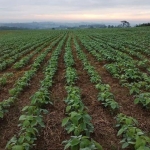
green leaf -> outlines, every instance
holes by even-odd
[[[74,129],[73,125],[68,131],[67,133],[69,133],[73,131]]]
[[[24,150],[24,147],[20,145],[16,145],[12,147],[12,150]]]
[[[39,123],[41,127],[45,128],[44,122],[40,121],[42,122],[37,122]]]
[[[140,100],[138,98],[134,100],[134,104],[138,104]]]
[[[80,132],[78,128],[77,127],[74,131],[74,135],[77,136],[79,135],[81,131]]]
[[[80,143],[79,139],[73,139],[71,142],[71,146],[74,146],[79,144]]]
[[[87,139],[82,139],[80,143],[80,148],[84,148],[90,146],[91,142]]]
[[[27,110],[29,107],[30,106],[26,106],[21,110],[23,111]]]
[[[69,112],[71,108],[71,106],[67,106],[66,108],[66,112]]]
[[[62,122],[62,126],[65,126],[68,122],[69,118],[67,117],[68,118],[64,118]]]
[[[26,119],[23,123],[23,126],[27,126],[26,127],[30,125],[30,122],[27,120]]]
[[[81,119],[77,116],[76,116],[72,118],[71,117],[72,122],[74,125],[78,125],[78,120]]]
[[[26,115],[21,115],[19,119],[19,121],[25,120],[26,119]]]
[[[71,118],[72,118],[77,115],[77,112],[71,112]]]
[[[118,104],[114,102],[112,102],[111,107],[113,109],[114,109],[118,108]]]
[[[24,137],[23,135],[19,137],[18,142],[18,143],[22,144],[24,142],[25,136]]]
[[[92,141],[98,150],[103,150],[102,146],[97,142],[93,140]]]
[[[3,118],[4,114],[1,110],[0,113],[0,118]]]
[[[33,127],[37,125],[37,121],[35,120],[34,119],[31,123],[32,128]]]
[[[150,148],[149,147],[141,146],[137,149],[135,150],[150,150]]]
[[[122,147],[123,149],[129,146],[129,142],[128,144],[127,142],[123,144]]]
[[[65,145],[64,150],[68,149],[71,145],[67,140],[68,143]],[[65,140],[65,142],[66,142],[66,141]]]
[[[147,98],[146,100],[146,104],[147,106],[150,102],[150,98]]]
[[[117,136],[121,135],[124,131],[124,129],[122,128],[118,131]]]
[[[25,139],[27,139],[28,142],[30,142],[31,138],[30,136],[26,136]]]
[[[91,118],[88,114],[86,114],[82,117],[84,117],[84,121],[87,123],[90,123],[88,122],[92,119]]]

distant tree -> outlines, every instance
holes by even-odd
[[[150,26],[150,23],[145,23],[141,24],[135,26],[137,27],[141,27]]]
[[[95,27],[91,25],[90,24],[89,28],[92,29]]]
[[[120,24],[116,27],[118,28],[122,28],[122,24]]]
[[[111,28],[111,25],[108,25],[108,28]]]
[[[114,28],[114,26],[112,25],[108,25],[108,28]]]
[[[19,27],[21,28],[17,27],[12,27],[4,26],[0,26],[0,30],[27,30],[27,28],[23,28]]]
[[[121,20],[122,26],[123,27],[130,27],[130,23],[127,21],[123,20],[122,22]]]

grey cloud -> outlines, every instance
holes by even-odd
[[[67,7],[75,7],[73,6],[86,7],[88,8],[93,7],[97,7],[101,8],[106,7],[112,7],[129,6],[127,7],[134,6],[145,6],[149,5],[150,7],[150,1],[148,0],[132,0],[128,1],[120,0],[106,0],[108,1],[100,0],[83,0],[85,1],[77,0],[23,0],[25,1],[17,0],[12,0],[14,1],[8,0],[0,0],[0,5],[3,6],[3,5],[13,7],[21,5],[28,6],[26,5],[41,6],[45,6],[49,5],[51,7],[56,6]]]
[[[108,1],[100,0],[83,0],[85,1],[79,0],[12,0],[0,0],[0,19],[1,21],[1,16],[4,15],[6,19],[9,18],[9,14],[11,14],[17,16],[21,18],[22,13],[23,14],[27,15],[34,14],[42,14],[40,15],[47,14],[68,14],[87,13],[104,13],[111,12],[120,13],[120,9],[121,10],[128,13],[132,11],[132,13],[137,14],[138,12],[136,11],[148,11],[144,13],[149,13],[150,5],[150,0],[125,0],[106,0]]]

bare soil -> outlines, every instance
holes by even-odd
[[[90,82],[90,77],[84,69],[82,63],[77,56],[77,53],[74,45],[72,40],[71,44],[72,46],[72,50],[75,62],[74,66],[77,70],[78,78],[76,84],[81,90],[81,98],[84,104],[87,108],[87,112],[92,118],[92,123],[94,127],[94,133],[91,134],[91,137],[96,141],[101,144],[104,150],[121,150],[121,146],[119,143],[122,138],[117,136],[118,129],[114,126],[116,125],[115,114],[111,114],[111,112],[106,108],[97,100],[98,92],[95,88],[95,85]],[[64,62],[65,42],[60,55],[58,63],[58,69],[54,78],[54,82],[53,86],[49,89],[50,93],[50,97],[54,105],[47,105],[46,108],[49,112],[48,114],[44,115],[45,128],[42,129],[35,144],[34,150],[63,150],[64,148],[63,141],[69,139],[71,135],[69,135],[61,125],[62,121],[66,116],[65,111],[66,105],[64,101],[67,95],[65,88],[66,82],[65,75],[65,71],[66,71]],[[135,97],[130,95],[128,89],[120,85],[118,79],[113,78],[111,74],[103,66],[109,62],[105,62],[107,61],[98,62],[85,48],[78,39],[78,42],[89,61],[95,68],[101,77],[103,83],[109,84],[111,88],[111,92],[115,95],[115,100],[119,103],[120,107],[119,113],[123,113],[129,116],[131,116],[138,120],[139,124],[138,127],[144,131],[149,134],[150,128],[150,112],[144,109],[139,105],[135,105],[134,102]],[[47,62],[50,58],[52,53],[56,47],[48,54],[37,73],[30,82],[30,86],[25,89],[20,95],[13,106],[9,108],[9,113],[6,114],[3,119],[0,119],[0,150],[4,150],[6,144],[10,139],[11,137],[19,132],[18,120],[22,112],[21,111],[23,107],[30,104],[30,97],[39,89],[40,85],[40,81],[44,78],[43,69],[46,66]],[[26,67],[18,71],[15,71],[11,68],[5,69],[7,70],[0,73],[1,74],[8,72],[14,72],[14,76],[10,78],[7,85],[1,90],[0,101],[9,98],[8,90],[12,88],[15,82],[18,78],[22,76],[25,71],[30,69],[30,66],[34,61],[37,56],[42,53],[38,53],[40,54],[34,56]],[[132,150],[132,148],[129,148],[125,150]],[[46,49],[44,49],[41,52],[42,52]]]
[[[106,62],[98,62],[95,57],[90,54],[81,43],[82,42],[78,41],[83,50],[87,56],[90,62],[95,68],[101,77],[103,83],[108,84],[109,84],[111,88],[111,92],[114,94],[115,98],[115,100],[119,103],[120,107],[120,113],[123,113],[127,115],[136,118],[139,123],[138,127],[144,131],[149,134],[150,128],[150,118],[149,120],[150,113],[149,111],[144,109],[139,105],[135,105],[134,102],[135,97],[130,95],[129,92],[129,90],[127,88],[123,87],[119,84],[119,80],[112,77],[112,75],[104,68],[104,64],[108,63]]]
[[[6,144],[11,138],[12,137],[19,132],[19,126],[18,128],[19,121],[18,121],[21,114],[21,111],[23,107],[29,105],[30,103],[30,98],[40,87],[40,81],[44,79],[43,69],[46,65],[52,53],[56,47],[56,45],[48,54],[45,59],[43,63],[42,63],[40,68],[36,74],[32,79],[29,84],[29,85],[20,95],[16,101],[14,105],[9,108],[9,112],[5,115],[3,119],[0,119],[0,135],[3,135],[1,136],[0,137],[0,148],[3,149],[5,148]]]
[[[8,82],[7,84],[0,89],[1,94],[0,95],[0,102],[6,99],[8,99],[9,95],[9,90],[13,88],[15,83],[18,79],[22,77],[26,70],[27,71],[31,69],[31,66],[34,62],[37,57],[41,55],[39,54],[42,54],[52,43],[52,41],[49,45],[44,48],[43,49],[40,53],[38,53],[32,57],[32,58],[26,66],[18,70],[17,70],[13,68],[12,67],[7,69],[8,70],[5,70],[1,73],[4,73],[2,74],[10,72],[13,73],[13,76],[7,80]],[[45,61],[46,63],[46,58]]]
[[[62,120],[66,117],[65,112],[66,105],[65,104],[64,100],[67,96],[67,94],[65,88],[65,73],[64,56],[64,52],[65,52],[64,48],[65,44],[64,43],[63,49],[60,56],[58,63],[58,69],[53,81],[54,81],[54,84],[50,90],[50,96],[53,103],[53,106],[47,106],[46,108],[49,112],[48,114],[44,116],[45,128],[41,131],[40,136],[39,136],[37,141],[36,142],[36,148],[35,146],[34,150],[62,150],[64,149],[64,145],[61,143],[65,140],[69,139],[70,135],[68,134],[67,133],[61,125],[62,124]]]
[[[120,144],[119,143],[120,139],[117,136],[117,129],[114,127],[116,123],[113,116],[110,113],[108,109],[104,108],[102,104],[97,100],[98,92],[94,86],[95,85],[90,82],[90,78],[86,71],[84,69],[81,61],[78,59],[76,51],[74,46],[72,46],[73,50],[73,54],[75,62],[78,75],[79,78],[77,82],[77,86],[81,89],[81,93],[83,102],[88,109],[88,112],[89,114],[92,118],[92,123],[94,126],[94,132],[91,136],[94,140],[101,144],[104,149],[105,150],[109,150],[118,149],[120,148]]]

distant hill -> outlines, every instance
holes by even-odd
[[[1,30],[10,29],[14,30],[19,29],[56,29],[54,28],[59,29],[63,29],[78,28],[104,28],[108,27],[104,24],[102,24],[96,23],[98,24],[92,23],[63,23],[47,22],[33,22],[31,23],[0,23],[0,28]]]

